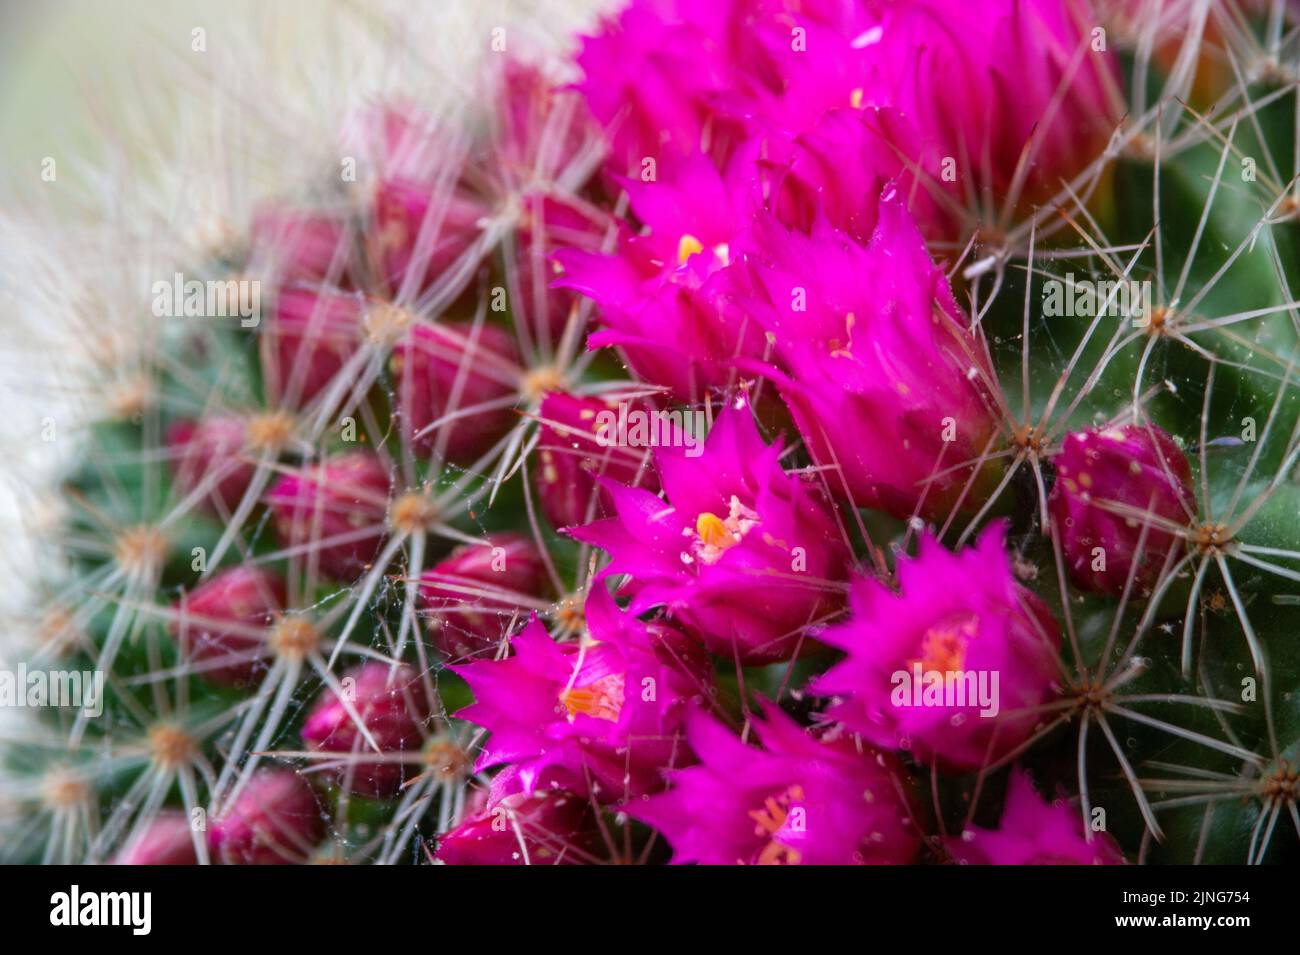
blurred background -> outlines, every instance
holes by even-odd
[[[508,27],[512,53],[522,46],[550,55],[571,51],[576,34],[610,3],[595,0],[107,0],[0,0],[0,666],[8,639],[30,614],[40,577],[52,577],[45,529],[57,515],[46,510],[66,462],[77,454],[76,428],[89,412],[68,358],[77,342],[69,342],[72,293],[60,294],[83,274],[110,266],[115,249],[101,235],[89,258],[78,260],[83,224],[119,216],[138,228],[138,210],[155,213],[170,202],[168,195],[212,175],[248,180],[250,169],[229,169],[228,155],[205,152],[214,124],[238,129],[261,124],[261,150],[274,155],[267,133],[283,115],[277,134],[291,142],[276,176],[267,176],[266,164],[253,170],[254,187],[265,190],[300,173],[312,149],[327,144],[338,108],[354,90],[397,89],[414,73],[422,76],[420,89],[404,91],[425,103],[443,96],[459,111],[472,110],[475,59],[489,54],[489,37],[496,26]],[[420,27],[401,36],[387,33],[386,8]],[[208,56],[192,53],[195,29],[202,28]],[[42,428],[51,419],[58,423],[58,441],[41,440]],[[47,156],[57,163],[56,182],[41,178]]]

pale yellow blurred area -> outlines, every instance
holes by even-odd
[[[505,26],[513,38],[560,56],[610,0],[0,0],[0,666],[14,629],[11,621],[29,611],[40,578],[51,576],[42,544],[58,543],[42,515],[42,497],[57,501],[59,477],[80,452],[76,443],[79,382],[70,380],[61,339],[69,338],[68,305],[59,294],[94,255],[111,265],[122,254],[116,215],[157,198],[166,208],[165,176],[135,175],[152,161],[183,167],[169,170],[181,182],[209,173],[268,189],[267,165],[291,182],[301,169],[294,152],[332,135],[342,91],[388,82],[412,62],[428,64],[431,77],[415,95],[439,94],[471,100],[476,57],[486,56],[492,31]],[[227,158],[241,152],[205,154],[204,124],[226,122],[235,129],[260,110],[257,120],[286,135],[292,146],[278,163],[280,140],[261,142],[273,161],[226,170]],[[46,248],[61,249],[88,216],[98,226],[85,251],[44,270]],[[205,69],[204,52],[217,64],[219,53],[244,53],[244,68]],[[419,30],[377,33],[364,26],[418,21]],[[182,162],[157,146],[174,142],[195,144]],[[43,423],[56,418],[61,423],[58,442],[42,443]],[[57,164],[57,182],[41,177],[49,158]],[[206,50],[194,50],[195,31],[201,29]],[[484,102],[468,102],[466,108],[487,108]]]
[[[42,160],[48,156],[95,156],[97,136],[91,119],[98,82],[106,78],[125,78],[128,72],[163,92],[176,63],[159,52],[165,44],[185,42],[194,27],[220,30],[221,26],[251,18],[266,0],[0,0],[0,172],[0,196],[14,197],[31,188],[31,179],[39,179]],[[334,0],[273,0],[279,8],[300,9],[304,16],[328,16],[330,8],[342,5]]]
[[[94,159],[100,134],[92,117],[102,122],[126,105],[112,100],[131,88],[142,101],[154,101],[161,112],[184,78],[180,60],[189,48],[193,31],[203,29],[208,46],[246,42],[250,30],[260,29],[259,46],[278,54],[255,82],[271,85],[292,73],[303,54],[319,55],[322,46],[339,42],[339,24],[360,22],[381,5],[446,21],[446,30],[435,29],[425,54],[452,78],[466,74],[486,48],[485,35],[497,24],[529,36],[530,43],[559,50],[571,44],[576,29],[592,22],[600,11],[620,5],[619,0],[0,0],[0,200],[14,199],[33,187],[45,157]],[[394,37],[396,47],[407,38]]]

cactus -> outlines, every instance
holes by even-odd
[[[1300,369],[1297,13],[1283,0],[1011,0],[821,3],[731,0],[712,15],[678,0],[635,0],[587,26],[576,54],[528,60],[485,26],[478,122],[434,109],[420,58],[312,120],[320,162],[183,244],[132,232],[114,212],[166,206],[167,178],[143,179],[80,224],[110,255],[86,256],[77,228],[15,221],[44,255],[17,308],[88,308],[89,369],[69,369],[93,413],[58,484],[59,518],[19,659],[31,672],[102,674],[103,696],[21,712],[0,729],[2,851],[15,862],[872,863],[1279,863],[1300,857]],[[431,27],[419,13],[375,12],[372,54]],[[243,140],[216,152],[220,183],[250,173]]]

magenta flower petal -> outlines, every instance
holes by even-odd
[[[768,366],[766,373],[776,382],[816,463],[829,469],[828,484],[860,506],[880,508],[905,519],[919,508],[923,516],[947,513],[969,481],[976,482],[963,503],[980,503],[980,477],[971,474],[996,432],[1000,415],[994,396],[997,384],[983,339],[956,305],[943,272],[933,262],[895,186],[882,193],[876,230],[866,248],[827,227],[809,236],[768,227],[767,261],[756,265],[757,283],[764,290],[769,309],[755,313],[775,338],[778,368]]]
[[[628,812],[662,832],[674,850],[673,863],[734,864],[904,864],[912,860],[920,844],[920,834],[896,764],[886,756],[858,749],[847,740],[819,740],[773,706],[767,706],[764,720],[752,724],[762,748],[747,745],[711,717],[695,711],[688,719],[689,744],[699,758],[699,764],[673,773],[670,791],[630,806]]]
[[[909,750],[919,762],[937,761],[942,768],[963,773],[990,764],[1028,739],[1042,718],[1035,708],[1052,698],[1059,680],[1059,632],[1049,612],[1037,597],[1016,582],[1004,546],[1005,527],[1000,523],[989,526],[973,548],[953,554],[931,538],[923,538],[918,558],[899,560],[897,594],[874,580],[861,580],[851,593],[851,619],[820,634],[823,641],[847,652],[847,658],[814,681],[812,691],[839,698],[827,714],[878,747]],[[950,673],[965,680],[962,697],[942,692],[928,697],[924,691],[933,673],[945,687]]]
[[[815,485],[785,473],[779,463],[782,445],[764,445],[747,406],[724,409],[697,457],[684,448],[658,447],[655,456],[667,502],[645,491],[606,483],[618,516],[570,531],[576,537],[608,551],[611,558],[602,575],[630,574],[625,592],[633,597],[631,610],[638,614],[658,605],[714,653],[749,665],[790,658],[805,637],[807,626],[835,609],[839,597],[826,583],[847,577],[849,555],[828,507]]]
[[[1027,770],[1016,770],[1011,777],[999,828],[993,831],[970,826],[959,837],[947,839],[947,845],[954,858],[962,864],[991,865],[1115,865],[1124,863],[1124,857],[1112,838],[1106,833],[1092,833],[1091,842],[1086,838],[1081,817],[1077,809],[1064,801],[1046,802],[1037,795]]]
[[[555,643],[536,619],[510,641],[515,654],[505,660],[485,660],[451,668],[468,682],[476,702],[456,714],[491,732],[478,761],[479,770],[511,763],[525,795],[534,792],[544,783],[613,804],[662,788],[664,770],[690,762],[681,737],[681,721],[688,703],[709,691],[709,672],[682,635],[660,624],[646,624],[619,610],[599,586],[590,593],[585,608],[591,643]]]

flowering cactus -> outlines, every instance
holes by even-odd
[[[73,222],[5,221],[38,255],[7,310],[43,328],[50,305],[93,318],[52,355],[79,355],[90,420],[51,431],[67,458],[31,612],[15,623],[23,665],[101,675],[102,693],[49,701],[0,738],[0,854],[18,861],[155,863],[784,864],[1283,862],[1300,858],[1300,717],[1297,342],[1296,7],[1279,2],[620,0],[552,43],[502,43],[484,26],[458,100],[435,61],[446,23],[401,4],[346,21],[360,60],[341,101],[265,88],[270,130],[239,112],[241,135],[154,149],[128,142],[119,162],[159,162]],[[208,200],[165,194],[198,154],[215,163]],[[286,161],[284,125],[298,120],[305,163]],[[144,295],[179,275],[199,293]]]

